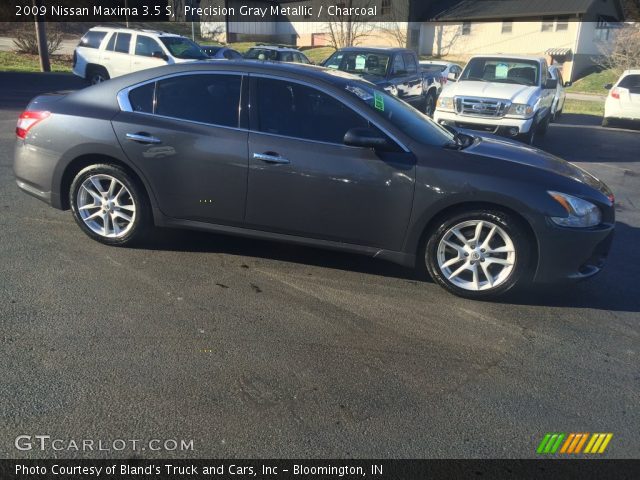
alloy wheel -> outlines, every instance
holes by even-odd
[[[468,220],[453,226],[444,233],[437,247],[437,264],[440,271],[445,278],[455,286],[468,291],[477,291],[493,289],[503,284],[509,277],[514,269],[516,258],[516,251],[514,243],[505,230],[498,225],[486,220]]]
[[[117,179],[109,175],[103,174],[97,174],[89,177],[82,183],[77,193],[77,208],[79,216],[87,227],[96,234],[106,238],[119,238],[125,236],[134,224],[136,213],[136,206],[132,195],[125,185]]]

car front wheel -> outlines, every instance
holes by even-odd
[[[72,183],[70,191],[70,203],[73,215],[80,228],[90,237],[102,243],[110,245],[128,245],[142,238],[150,222],[150,210],[145,194],[134,179],[122,168],[114,165],[100,164],[87,167],[78,173]]]
[[[504,212],[491,210],[477,210],[459,214],[442,222],[434,233],[426,241],[422,251],[426,269],[436,282],[451,293],[462,297],[479,299],[494,297],[504,293],[523,281],[529,259],[529,244],[524,231],[517,220]]]
[[[433,93],[429,93],[426,98],[425,103],[425,114],[431,118],[432,118],[435,110],[436,101],[435,96]]]

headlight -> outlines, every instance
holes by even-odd
[[[513,116],[528,117],[533,114],[533,107],[527,104],[523,104],[513,103],[510,107],[507,114]]]
[[[551,217],[551,220],[558,225],[568,227],[577,227],[581,228],[594,226],[599,224],[602,218],[600,209],[595,205],[582,199],[569,195],[552,191],[546,192],[567,211],[568,217]]]
[[[442,110],[453,110],[453,98],[451,97],[442,97],[442,96],[437,99],[436,107]]]

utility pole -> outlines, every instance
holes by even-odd
[[[36,37],[38,46],[38,48],[41,72],[51,72],[48,48],[44,16],[38,13],[35,18]],[[40,8],[43,4],[43,0],[34,0],[34,5],[39,13]]]

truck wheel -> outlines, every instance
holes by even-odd
[[[436,100],[435,96],[432,91],[427,94],[427,96],[425,102],[425,108],[424,113],[431,118],[433,118],[433,116],[435,109]]]
[[[539,124],[537,133],[541,136],[545,135],[548,129],[548,127],[551,121],[551,114],[549,113],[543,121]]]

